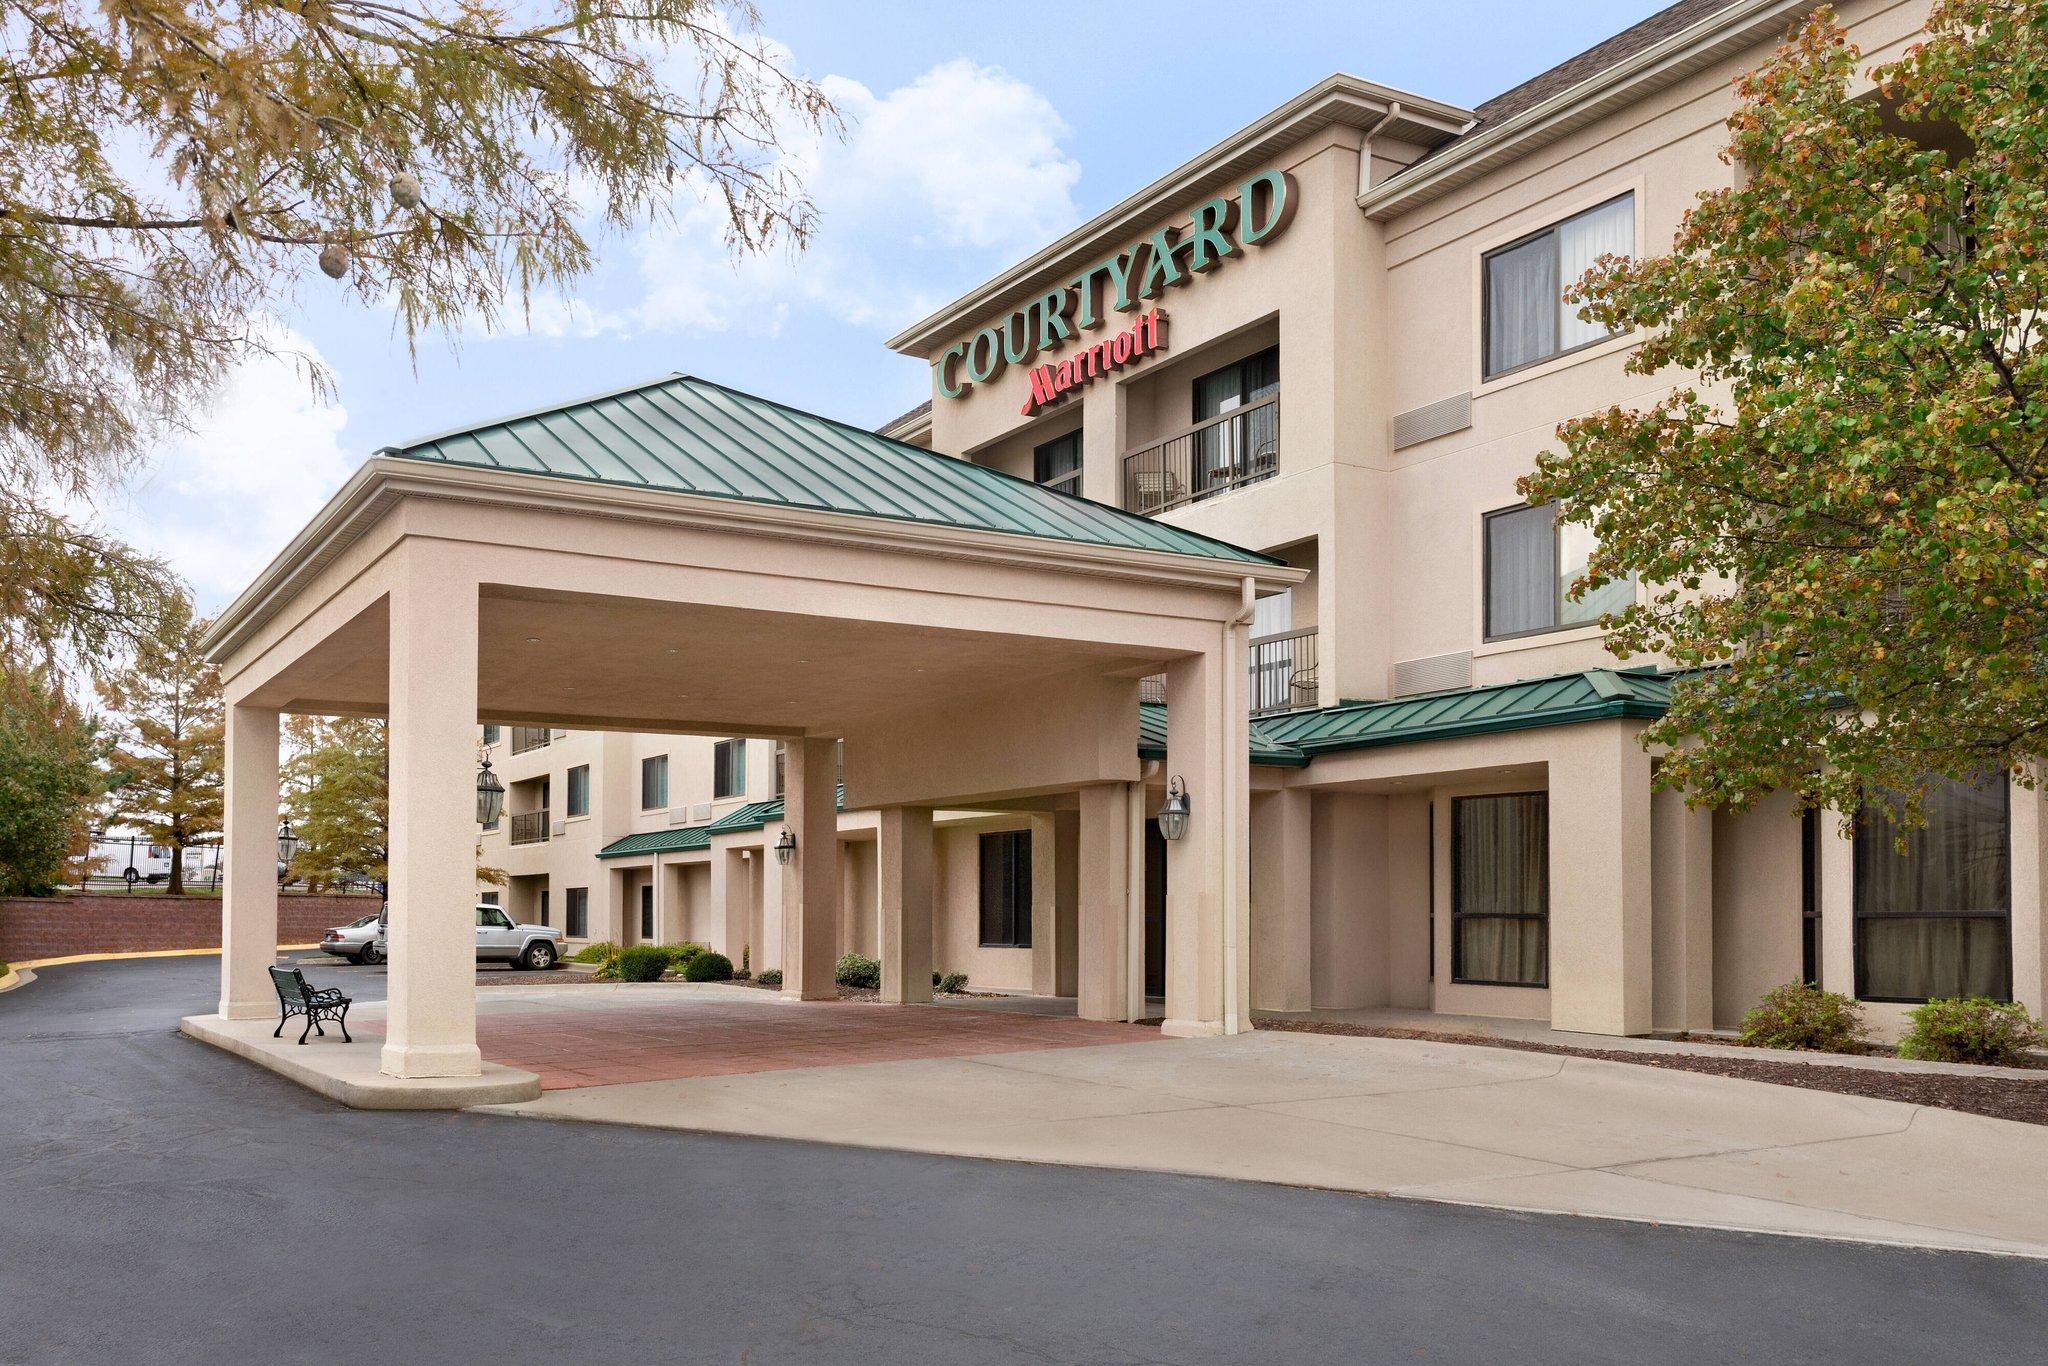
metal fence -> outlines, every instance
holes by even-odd
[[[515,815],[509,818],[509,843],[516,846],[546,842],[549,837],[549,811],[543,810]]]
[[[516,755],[547,746],[551,743],[552,730],[545,728],[512,727],[510,747],[512,754]]]
[[[1125,455],[1122,463],[1123,505],[1126,510],[1149,516],[1270,477],[1277,471],[1279,436],[1279,401],[1277,393],[1261,401],[1206,420],[1155,445]]]
[[[1250,643],[1249,672],[1249,711],[1254,716],[1311,708],[1318,704],[1317,631],[1312,627],[1253,639]]]

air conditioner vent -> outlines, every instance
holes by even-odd
[[[1472,424],[1471,415],[1472,395],[1465,392],[1396,415],[1392,421],[1392,447],[1397,450],[1469,428]]]
[[[1473,655],[1469,652],[1458,652],[1396,662],[1393,667],[1391,692],[1397,697],[1470,688],[1473,681]]]

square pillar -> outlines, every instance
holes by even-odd
[[[2030,791],[2015,781],[2009,787],[2011,855],[2011,925],[2013,997],[2038,1017],[2048,1011],[2048,793],[2038,787]]]
[[[1576,725],[1549,772],[1549,973],[1552,1027],[1561,1030],[1617,1035],[1644,1035],[1653,1025],[1651,758],[1637,741],[1638,725],[1626,722],[1598,722]]]
[[[275,874],[279,809],[279,712],[238,704],[227,707],[225,746],[224,880],[222,906],[222,984],[219,1013],[225,1019],[258,1019],[277,1014],[276,993],[266,970],[277,961],[279,884]]]
[[[1245,680],[1245,626],[1225,627],[1217,650],[1170,663],[1167,670],[1167,775],[1185,781],[1191,815],[1186,836],[1167,845],[1166,1015],[1161,1032],[1181,1037],[1237,1033],[1250,1029],[1249,784],[1248,722]]]
[[[931,810],[919,808],[889,807],[879,812],[878,849],[878,955],[880,959],[882,1000],[893,1003],[929,1002],[932,998],[933,944],[933,847]]]
[[[1314,800],[1307,789],[1284,789],[1251,798],[1252,933],[1251,942],[1255,1008],[1284,1012],[1307,1012],[1312,1004],[1311,820]]]
[[[1700,1031],[1714,1026],[1713,917],[1713,811],[1707,807],[1689,808],[1681,791],[1656,791],[1652,800],[1654,877],[1653,936],[1653,1022],[1658,1029]]]
[[[407,548],[389,597],[389,796],[390,954],[386,1040],[381,1053],[382,1072],[398,1077],[476,1076],[482,1071],[475,1030],[475,800],[478,628],[477,589],[448,558]]]
[[[1134,880],[1130,832],[1134,784],[1091,785],[1080,789],[1077,828],[1077,1012],[1082,1019],[1125,1020],[1139,1017],[1132,1007],[1131,979],[1134,960],[1131,926],[1135,920],[1142,934],[1142,890],[1135,911],[1132,904]]]
[[[785,825],[795,836],[797,848],[791,864],[782,870],[782,996],[792,1000],[838,999],[833,977],[837,953],[838,903],[840,891],[835,738],[806,737],[787,745],[785,773]]]
[[[1821,917],[1820,984],[1825,990],[1853,997],[1856,993],[1854,938],[1854,818],[1829,808],[1817,812],[1818,832],[1819,893]]]
[[[744,851],[734,848],[714,848],[711,857],[711,907],[714,948],[729,958],[736,970],[741,966],[744,949],[748,946],[752,913],[752,885],[750,861],[745,858]]]
[[[1038,996],[1069,997],[1076,995],[1077,949],[1077,868],[1079,829],[1079,812],[1050,812],[1031,817],[1032,881],[1032,992]]]

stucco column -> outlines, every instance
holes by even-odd
[[[1646,1034],[1653,1025],[1651,759],[1637,741],[1636,723],[1598,722],[1571,727],[1569,738],[1549,766],[1549,971],[1552,1027],[1562,1030],[1619,1035]]]
[[[925,1002],[932,1000],[933,942],[933,861],[932,812],[927,808],[890,807],[879,811],[878,844],[878,955],[880,959],[882,1000],[893,1003]]]
[[[1251,948],[1254,973],[1254,1007],[1287,1013],[1310,1010],[1312,1003],[1311,819],[1314,801],[1308,789],[1283,789],[1251,797]]]
[[[751,916],[751,873],[741,851],[733,848],[714,848],[711,857],[711,894],[713,922],[716,927],[714,947],[731,960],[736,969],[740,966],[743,946],[747,945]]]
[[[1077,873],[1079,815],[1075,812],[1050,812],[1033,815],[1030,828],[1032,857],[1032,990],[1035,995],[1059,997],[1076,995]]]
[[[1714,1025],[1713,920],[1713,814],[1710,808],[1687,808],[1682,792],[1666,790],[1653,795],[1653,1021],[1657,1028],[1675,1030],[1710,1030]]]
[[[626,931],[628,914],[637,914],[637,907],[628,908],[629,890],[629,875],[626,869],[600,864],[599,904],[597,908],[598,932],[594,937],[622,947],[629,942]]]
[[[837,952],[838,903],[840,886],[835,765],[836,740],[808,737],[787,744],[785,776],[785,822],[796,838],[796,855],[782,877],[783,995],[785,999],[837,999],[833,976]]]
[[[1242,649],[1221,649],[1171,663],[1167,670],[1167,771],[1186,783],[1190,813],[1186,836],[1167,845],[1166,1017],[1161,1030],[1176,1037],[1236,1033],[1250,1028],[1248,744]],[[1225,629],[1241,643],[1244,627]]]
[[[389,595],[389,808],[390,952],[386,1038],[381,1055],[381,1071],[397,1077],[474,1076],[482,1071],[475,1030],[475,805],[478,601],[476,584],[464,582],[453,566],[412,551]]]
[[[1831,992],[1852,996],[1856,994],[1854,940],[1854,820],[1837,811],[1824,809],[1818,812],[1818,834],[1819,890],[1821,915],[1820,986]]]
[[[1087,498],[1115,507],[1122,507],[1122,458],[1126,436],[1126,404],[1124,386],[1111,376],[1107,381],[1091,386],[1082,402],[1083,467],[1080,492]]]
[[[2038,1017],[2048,1010],[2048,912],[2048,809],[2044,809],[2044,791],[2029,790],[2014,782],[2009,789],[2011,817],[2011,936],[2013,955],[2013,996]]]
[[[279,810],[279,712],[240,704],[228,707],[225,729],[224,877],[222,907],[221,1017],[232,1019],[262,1018],[277,1014],[276,994],[266,970],[275,963],[278,940],[278,882],[275,874]]]
[[[1130,983],[1134,959],[1131,926],[1135,917],[1142,923],[1142,906],[1134,917],[1131,901],[1133,884],[1130,834],[1132,784],[1100,784],[1080,788],[1077,836],[1077,866],[1078,1015],[1087,1019],[1124,1020],[1133,1018]]]

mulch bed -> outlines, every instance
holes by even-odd
[[[2048,1125],[2048,1081],[1998,1076],[1964,1076],[1831,1066],[1827,1064],[1578,1047],[1541,1042],[1405,1028],[1363,1026],[1324,1021],[1263,1019],[1256,1021],[1259,1030],[1430,1041],[1604,1060],[1642,1066],[1659,1067],[1934,1107],[2039,1125]]]

